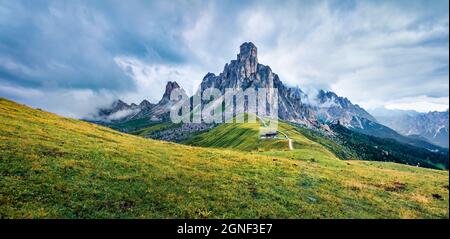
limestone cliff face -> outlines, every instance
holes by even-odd
[[[309,126],[316,126],[321,123],[325,123],[338,120],[342,123],[351,126],[356,122],[354,118],[366,118],[373,121],[377,121],[372,116],[363,109],[357,105],[352,104],[347,98],[340,97],[332,92],[319,91],[318,95],[313,97],[317,99],[315,103],[311,104],[304,100],[308,97],[299,87],[289,87],[283,84],[278,75],[273,72],[271,68],[258,62],[258,51],[256,47],[253,43],[245,43],[240,46],[240,51],[236,59],[225,65],[223,72],[218,75],[211,73],[206,74],[201,84],[201,90],[211,87],[219,88],[223,93],[226,88],[240,89],[244,90],[248,88],[276,88],[278,91],[278,115],[280,119],[297,122]]]

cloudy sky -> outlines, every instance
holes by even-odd
[[[138,103],[145,98],[155,102],[161,97],[167,80],[175,80],[189,92],[193,92],[207,72],[221,73],[225,63],[235,58],[241,43],[251,41],[258,47],[259,61],[271,67],[287,85],[300,87],[309,93],[319,89],[331,90],[368,109],[382,107],[423,111],[447,109],[449,104],[449,8],[447,0],[421,1],[254,1],[119,1],[40,1],[0,0],[0,96],[71,117],[82,117],[117,98]]]

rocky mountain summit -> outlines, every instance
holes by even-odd
[[[225,65],[223,72],[218,75],[211,73],[206,74],[202,81],[200,89],[203,91],[208,88],[218,88],[223,94],[227,88],[240,89],[245,90],[249,88],[257,89],[264,88],[278,88],[278,116],[280,119],[298,122],[307,125],[312,125],[316,123],[314,115],[302,101],[302,97],[297,88],[291,88],[284,85],[277,74],[273,73],[271,67],[258,63],[257,52],[256,46],[253,43],[249,42],[241,45],[240,50],[236,60],[233,60]],[[270,92],[267,92],[267,99],[274,99]]]
[[[377,120],[363,109],[357,105],[353,105],[347,98],[340,97],[332,92],[326,92],[321,90],[317,96],[317,104],[311,104],[306,100],[308,97],[299,87],[290,87],[283,84],[278,75],[272,71],[270,67],[259,63],[257,55],[258,53],[256,46],[250,42],[245,42],[240,47],[240,51],[236,59],[225,65],[223,72],[218,75],[211,73],[206,74],[201,84],[201,91],[211,87],[220,89],[222,93],[228,88],[240,89],[245,90],[249,88],[276,88],[278,91],[278,117],[281,119],[298,123],[311,127],[315,127],[322,123],[326,123],[338,120],[343,124],[354,127],[360,126],[355,124],[354,117],[365,118],[374,121]],[[273,98],[269,94],[268,99]]]

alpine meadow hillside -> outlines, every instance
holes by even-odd
[[[444,218],[449,219],[449,171],[422,168],[394,163],[339,159],[332,151],[302,134],[302,131],[288,124],[280,124],[280,130],[293,141],[293,150],[288,149],[287,140],[261,141],[254,137],[255,125],[245,124],[228,129],[234,131],[233,146],[222,148],[215,147],[211,134],[200,134],[195,142],[198,146],[191,146],[155,140],[118,132],[109,128],[78,120],[62,117],[0,98],[0,218],[7,218]],[[239,140],[241,133],[255,141]]]

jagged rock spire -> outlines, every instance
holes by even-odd
[[[240,52],[238,55],[238,60],[244,62],[242,61],[251,60],[255,60],[257,63],[257,47],[251,42],[244,42],[240,47]]]
[[[240,47],[240,52],[237,56],[237,59],[239,63],[243,64],[245,77],[249,77],[252,74],[256,73],[257,69],[258,62],[257,55],[257,49],[255,45],[251,42],[244,42]]]
[[[170,96],[173,90],[176,89],[180,88],[180,87],[177,82],[173,81],[168,81],[166,85],[165,93],[164,94],[159,104],[165,103],[170,101]]]

